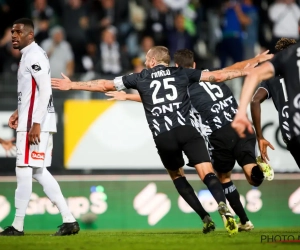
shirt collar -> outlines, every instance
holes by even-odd
[[[29,48],[33,48],[31,47],[35,46],[36,43],[33,41],[33,42],[25,47],[21,50],[20,49],[21,54],[24,54],[31,49]]]

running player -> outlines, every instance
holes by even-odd
[[[289,116],[288,121],[290,134],[289,149],[292,155],[295,156],[299,153],[300,141],[300,81],[299,77],[300,47],[300,42],[290,46],[286,49],[277,53],[271,61],[266,62],[254,69],[252,71],[245,79],[240,100],[240,104],[237,115],[236,115],[232,124],[233,127],[241,137],[245,137],[245,131],[253,132],[251,123],[247,117],[247,107],[251,100],[254,91],[256,87],[261,81],[270,79],[275,76],[283,77],[286,86],[287,92],[289,111]],[[299,169],[300,166],[297,161]]]
[[[198,84],[193,84],[189,86],[189,93],[192,105],[200,115],[204,128],[204,132],[208,137],[209,144],[211,148],[213,166],[222,184],[225,195],[231,206],[240,219],[239,231],[249,231],[253,229],[253,225],[247,216],[240,201],[240,196],[235,186],[231,180],[231,172],[234,167],[236,160],[242,168],[248,181],[251,185],[258,186],[262,183],[264,176],[256,162],[255,155],[255,144],[256,140],[254,135],[249,134],[247,139],[240,139],[230,125],[237,110],[238,105],[229,88],[225,83],[214,84],[207,82],[201,82]],[[176,51],[174,55],[174,61],[177,67],[192,68],[196,68],[193,52],[186,49]],[[127,94],[123,92],[112,92],[105,94],[112,97],[110,100],[129,100],[140,101],[139,95],[133,94]]]
[[[57,182],[47,169],[51,165],[53,142],[52,137],[56,130],[56,123],[55,112],[53,104],[49,61],[46,53],[34,41],[34,28],[32,20],[25,18],[15,20],[11,30],[12,38],[12,44],[14,49],[19,49],[22,55],[18,71],[18,108],[12,115],[9,120],[9,126],[13,129],[17,129],[17,138],[16,142],[17,150],[16,170],[17,184],[17,188],[15,192],[15,201],[16,213],[12,226],[7,227],[4,231],[0,233],[0,236],[24,236],[24,219],[32,191],[32,177],[43,186],[44,191],[48,197],[58,208],[62,216],[63,222],[59,229],[54,235],[59,236],[74,234],[79,232],[79,226],[69,209]]]
[[[190,110],[191,106],[187,90],[188,85],[201,81],[219,82],[224,80],[242,76],[247,73],[243,70],[222,70],[210,72],[204,72],[200,70],[173,67],[169,67],[170,57],[168,49],[161,46],[155,46],[147,52],[145,64],[147,68],[139,73],[135,73],[115,78],[113,81],[103,79],[84,82],[71,82],[70,79],[63,75],[64,79],[52,79],[52,87],[61,90],[68,90],[72,89],[104,92],[134,88],[132,89],[137,89],[141,97],[145,111],[147,120],[162,162],[174,182],[177,189],[184,189],[188,184],[181,169],[184,164],[182,152],[185,152],[191,165],[195,167],[201,179],[206,185],[218,204],[218,210],[224,221],[225,227],[230,234],[237,233],[238,229],[235,221],[226,204],[226,199],[220,181],[214,173],[203,137],[198,132],[193,126]]]
[[[252,118],[256,133],[257,140],[263,161],[267,162],[269,159],[267,152],[267,148],[268,146],[274,150],[274,148],[269,141],[266,140],[263,136],[261,126],[261,110],[260,103],[267,99],[272,98],[274,105],[278,112],[279,123],[283,140],[286,144],[288,149],[291,153],[299,167],[300,165],[300,154],[295,152],[291,147],[289,143],[291,138],[290,134],[288,118],[289,118],[289,112],[288,99],[285,82],[283,77],[278,76],[266,81],[265,81],[260,84],[258,89],[254,95],[251,102],[251,112]],[[278,51],[281,51],[296,43],[296,39],[282,38],[276,43],[275,49]]]

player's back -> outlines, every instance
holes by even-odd
[[[224,83],[219,83],[199,82],[201,83],[194,84],[189,87],[189,93],[192,105],[199,112],[201,116],[203,125],[206,129],[206,133],[209,135],[214,131],[221,128],[226,125],[232,122],[238,106],[236,101],[231,91],[228,86]]]
[[[291,114],[288,119],[289,120],[291,137],[300,135],[300,124],[299,120],[300,114],[300,80],[299,76],[300,68],[300,43],[292,45],[286,49],[276,54],[272,61],[271,61],[273,65],[275,70],[275,74],[284,78],[285,83],[287,92],[289,107],[289,113]]]
[[[39,103],[40,89],[38,84],[43,84],[43,86],[47,86],[47,95],[48,109],[41,123],[41,131],[47,131],[56,132],[56,125],[52,94],[50,70],[50,64],[46,52],[34,42],[21,50],[22,56],[19,64],[18,75],[18,116],[19,114],[17,131],[29,131],[35,118],[36,111],[39,107]]]
[[[285,141],[289,140],[290,139],[289,128],[288,120],[289,114],[289,107],[288,98],[285,81],[280,75],[269,80],[262,82],[259,86],[259,88],[263,88],[268,94],[267,99],[272,98],[274,105],[278,112],[279,122],[281,130],[282,135]]]
[[[201,74],[201,70],[188,69],[173,67],[167,67],[162,65],[158,65],[153,68],[144,70],[140,73],[130,75],[123,79],[125,86],[137,89],[141,97],[149,126],[154,136],[170,130],[179,126],[188,125],[192,125],[190,114],[191,107],[187,89],[188,85],[200,80]]]

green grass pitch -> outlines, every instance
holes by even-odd
[[[300,249],[300,238],[298,239],[300,235],[300,228],[293,228],[289,229],[285,228],[279,229],[254,230],[251,232],[241,232],[233,236],[229,236],[226,231],[220,229],[205,235],[199,230],[143,230],[109,231],[91,231],[83,230],[77,235],[58,237],[51,236],[51,232],[26,232],[25,237],[0,237],[0,250],[73,250],[77,249],[84,250],[116,250],[120,249],[125,250],[179,250],[183,249],[192,250],[196,249],[213,250],[232,250],[236,249],[247,250],[274,249],[281,249],[285,250],[294,249]],[[296,239],[299,242],[278,242],[283,239],[288,240]],[[265,237],[269,237],[269,242],[262,240]],[[271,240],[276,238],[276,242]]]

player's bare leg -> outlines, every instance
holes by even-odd
[[[248,218],[240,200],[240,195],[236,187],[233,183],[231,179],[231,170],[230,172],[224,173],[216,172],[217,175],[219,179],[222,184],[225,195],[231,207],[237,215],[239,217],[240,221],[238,224],[239,231],[249,231],[253,229],[254,227],[250,220]]]
[[[215,230],[215,224],[212,220],[209,214],[205,211],[196,195],[194,190],[187,180],[186,179],[183,168],[180,168],[176,170],[167,170],[178,192],[181,196],[190,206],[201,218],[204,224],[203,227],[203,233],[208,233]]]
[[[226,204],[226,200],[221,183],[215,174],[211,163],[209,162],[203,162],[205,163],[196,164],[195,167],[199,176],[201,179],[205,184],[217,202],[218,204],[218,210],[223,220],[226,229],[230,235],[234,234],[238,232],[238,228],[234,218],[228,208]]]

